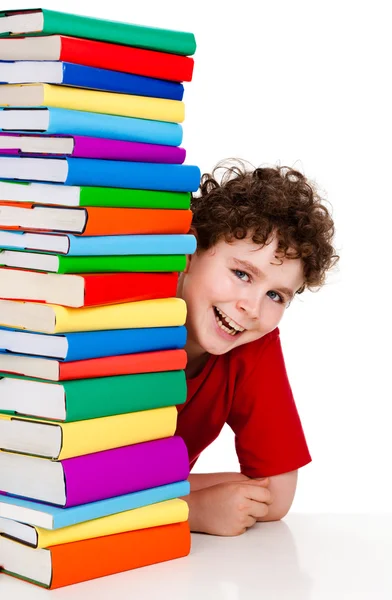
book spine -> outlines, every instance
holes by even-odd
[[[162,254],[166,255],[173,254],[193,254],[196,249],[196,240],[195,236],[186,234],[156,235],[135,235],[111,236],[99,236],[81,237],[70,235],[68,237],[69,241],[68,256],[109,256],[113,254],[117,256],[126,255],[139,255]]]
[[[84,306],[97,306],[105,304],[114,304],[122,302],[130,302],[162,298],[176,297],[176,292],[178,277],[177,272],[159,273],[143,273],[127,273],[121,274],[117,273],[84,275],[85,285]]]
[[[44,20],[44,27],[41,34],[56,34],[60,32],[64,35],[108,41],[114,43],[145,48],[151,48],[159,51],[182,55],[193,55],[196,49],[194,33],[177,31],[119,22],[60,12],[46,9],[42,9]]]
[[[68,165],[68,175],[65,184],[71,185],[111,187],[112,183],[116,181],[116,187],[122,188],[169,191],[174,192],[196,192],[200,182],[200,171],[197,166],[189,165],[179,165],[152,163],[135,163],[124,161],[108,161],[96,159],[66,158]]]
[[[64,360],[69,361],[79,361],[85,359],[121,355],[140,352],[146,352],[170,349],[184,348],[186,343],[187,333],[185,326],[178,326],[176,327],[155,327],[144,329],[137,328],[133,329],[123,329],[104,331],[82,332],[66,334],[68,349],[67,354]]]
[[[179,101],[131,95],[69,87],[58,85],[42,84],[44,91],[43,106],[51,106],[65,109],[107,114],[111,115],[180,123],[184,120],[184,103]],[[24,85],[19,89],[22,94]]]
[[[184,349],[177,349],[173,350],[163,350],[155,352],[147,352],[117,356],[112,356],[93,359],[59,363],[59,379],[60,381],[103,377],[110,377],[123,375],[153,373],[168,371],[179,371],[185,369],[187,361],[187,356]]]
[[[138,189],[110,188],[91,186],[82,186],[80,192],[80,206],[103,206],[137,208],[186,209],[190,209],[190,192],[176,192]]]
[[[84,274],[95,273],[99,274],[122,273],[149,273],[153,274],[159,272],[163,273],[178,272],[184,271],[186,264],[186,255],[149,255],[145,256],[141,255],[133,256],[124,255],[114,256],[85,256],[80,257],[57,255],[59,263],[58,270],[58,274]],[[102,290],[102,299],[115,297],[125,298],[126,294],[125,290],[119,289],[110,291],[111,290]],[[137,299],[148,299],[153,298],[155,290],[145,294],[143,290],[138,291],[136,287],[136,291],[132,292],[130,300]],[[157,297],[167,297],[165,293],[158,291]],[[92,294],[91,299],[95,303],[94,294]],[[117,285],[117,281],[115,279],[112,284]],[[111,302],[105,300],[105,304]],[[106,278],[109,284],[110,279]],[[121,301],[128,301],[124,299]]]
[[[188,521],[184,522],[132,531],[113,535],[54,546],[50,548],[52,563],[52,579],[49,588],[53,589],[113,574],[186,556],[190,553],[191,537]]]
[[[186,479],[189,474],[189,459],[185,442],[178,436],[172,436],[164,439],[151,441],[68,459],[61,461],[63,469],[66,493],[67,497],[65,507],[73,506],[117,496]],[[96,478],[96,472],[101,476]]]
[[[66,381],[62,384],[65,390],[67,422],[79,421],[134,412],[183,404],[186,399],[186,381],[184,371],[173,371],[135,374]],[[82,397],[84,402],[79,402]]]
[[[82,158],[131,161],[154,163],[182,164],[185,160],[186,152],[184,148],[165,145],[140,143],[141,142],[132,142],[102,138],[96,138],[84,136],[73,136],[74,142],[74,146],[72,156]]]
[[[76,87],[98,89],[104,91],[109,91],[144,96],[148,96],[182,101],[185,87],[180,83],[150,77],[117,71],[64,62],[63,65],[63,79],[62,83],[65,85],[72,85]]]
[[[191,81],[193,72],[194,62],[192,58],[161,52],[133,47],[83,39],[72,36],[72,37],[61,37],[61,47],[60,60],[72,63],[78,63],[88,66],[151,77],[174,82]]]
[[[186,304],[181,298],[169,298],[167,299],[150,300],[95,307],[77,308],[70,308],[58,305],[51,305],[55,316],[55,325],[43,333],[62,333],[82,331],[92,331],[113,329],[159,327],[184,325],[186,316]]]
[[[126,235],[135,234],[185,234],[189,232],[192,218],[192,211],[188,211],[151,209],[123,209],[87,208],[88,214],[84,229],[80,231],[80,235],[94,236],[95,235],[109,235],[122,234]],[[118,214],[112,214],[115,210]]]

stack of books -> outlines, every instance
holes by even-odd
[[[196,250],[196,239],[188,233],[191,225],[190,196],[199,186],[200,170],[184,163],[186,151],[182,148],[183,82],[192,80],[194,34],[108,21],[38,9],[1,12],[0,23],[0,161],[0,491],[0,570],[50,589],[187,555],[191,551],[187,505],[181,498],[189,493],[189,459],[184,441],[176,435],[177,407],[186,400],[185,302],[176,297],[178,275],[186,266],[186,256]]]

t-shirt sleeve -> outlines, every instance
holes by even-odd
[[[231,408],[227,422],[234,432],[236,449],[242,473],[251,478],[271,476],[295,470],[309,463],[311,459],[298,412],[295,403],[286,370],[278,330],[275,330],[264,343],[248,350],[237,365],[238,375]]]

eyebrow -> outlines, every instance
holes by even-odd
[[[259,268],[250,262],[243,260],[238,259],[233,257],[235,263],[251,273],[255,276],[261,279],[265,277],[265,276]],[[275,289],[280,292],[286,296],[291,301],[294,297],[294,292],[289,288],[280,286]]]

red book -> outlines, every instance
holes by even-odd
[[[56,304],[75,308],[113,304],[154,299],[176,297],[178,273],[174,272],[162,273],[110,273],[74,274],[43,273],[19,269],[1,269],[0,288],[0,298],[7,300],[20,300]]]
[[[6,353],[0,353],[0,372],[53,381],[63,381],[79,379],[86,379],[104,377],[111,377],[144,373],[155,373],[167,371],[180,371],[185,369],[187,361],[187,355],[185,349],[171,349],[167,350],[155,351],[123,355],[102,357],[93,359],[65,362],[53,359]]]
[[[81,38],[77,38],[60,35],[49,35],[51,36],[20,37],[2,41],[2,49],[6,57],[1,60],[40,60],[61,61],[105,69],[179,82],[192,80],[194,61],[191,57],[151,50]],[[9,51],[7,47],[8,41]]]
[[[69,232],[78,235],[92,236],[101,235],[163,234],[184,234],[189,232],[192,219],[192,211],[184,209],[163,209],[104,207],[83,207],[73,208],[58,206],[50,206],[24,202],[0,201],[0,228],[4,230],[22,229],[24,230]]]
[[[0,566],[0,571],[50,589],[53,589],[165,561],[187,556],[191,547],[191,537],[188,521],[154,527],[59,545],[43,549],[29,548],[17,542],[0,536],[0,556],[5,558]]]

